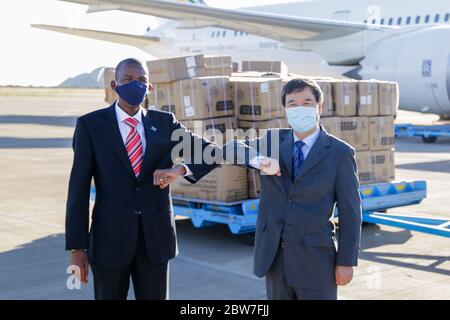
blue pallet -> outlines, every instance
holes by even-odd
[[[450,125],[442,124],[443,125],[436,124],[438,125],[424,125],[402,124],[395,124],[395,135],[398,137],[426,137],[424,138],[433,137],[450,137]]]
[[[201,227],[219,223],[228,225],[230,231],[234,234],[240,234],[255,231],[256,219],[259,208],[259,199],[246,200],[239,202],[230,204],[224,203],[189,199],[189,200],[174,196],[174,210],[177,215],[185,216],[191,218],[194,226]],[[405,182],[382,183],[360,186],[360,193],[362,201],[363,215],[363,219],[366,214],[371,214],[375,211],[382,211],[391,208],[410,205],[420,203],[426,196],[426,181],[409,181]],[[177,205],[184,202],[193,204],[189,207]],[[215,208],[221,210],[212,210],[211,203],[213,203]],[[227,210],[233,210],[233,213],[227,213]],[[334,216],[338,216],[337,209]]]
[[[382,183],[360,186],[360,193],[363,213],[362,218],[364,222],[388,225],[432,234],[441,236],[450,237],[450,220],[445,218],[435,218],[386,214],[376,211],[383,211],[392,208],[420,203],[426,196],[426,181],[404,181],[402,182]],[[217,224],[226,224],[232,234],[241,234],[255,231],[257,215],[259,210],[259,198],[228,203],[195,199],[190,199],[177,196],[173,196],[173,207],[176,215],[189,217],[195,227],[200,228]],[[95,200],[95,189],[94,186],[91,190],[91,198]],[[334,214],[338,216],[337,209]]]

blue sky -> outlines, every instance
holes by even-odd
[[[86,6],[54,0],[15,0],[4,2],[0,11],[0,37],[1,41],[0,78],[0,85],[42,85],[46,86],[57,85],[68,77],[77,75],[84,72],[88,72],[100,66],[113,66],[124,57],[133,56],[145,61],[151,56],[135,48],[46,31],[31,28],[30,24],[35,23],[50,24],[113,31],[136,34],[143,34],[148,26],[154,25],[156,21],[153,17],[116,11],[85,14]],[[274,0],[206,0],[209,5],[221,7],[229,7],[248,6],[281,2]]]

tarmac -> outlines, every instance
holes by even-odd
[[[89,284],[77,289],[67,289],[69,253],[64,251],[64,225],[68,178],[72,162],[71,142],[76,118],[80,115],[105,106],[102,90],[0,89],[0,299],[93,299],[92,274]],[[364,225],[362,235],[362,250],[354,279],[349,285],[339,288],[339,299],[450,299],[450,239],[381,225]],[[202,229],[195,229],[189,220],[181,219],[176,221],[180,253],[170,264],[170,299],[266,299],[264,280],[252,275],[252,247],[244,244],[224,226],[214,226]],[[390,213],[412,214],[450,218],[449,200],[450,196],[450,139],[443,138],[432,144],[424,144],[420,138],[397,138],[396,143],[396,180],[427,180],[428,196],[421,204],[389,210]],[[402,123],[433,121],[436,117],[401,110],[396,121]],[[134,295],[130,289],[130,299]]]

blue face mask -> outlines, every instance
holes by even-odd
[[[301,133],[304,133],[318,126],[319,116],[317,107],[310,107],[298,106],[296,107],[291,107],[285,109],[287,116],[287,121],[294,131]]]
[[[115,90],[120,97],[124,100],[131,105],[135,106],[140,105],[143,101],[147,93],[147,85],[144,84],[137,80],[132,81],[121,85],[117,85]]]

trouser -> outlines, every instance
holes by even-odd
[[[288,284],[286,280],[283,257],[284,249],[280,246],[278,249],[275,259],[270,269],[265,278],[266,282],[266,286],[267,298],[270,300],[337,300],[337,286],[332,286],[331,288],[323,290],[318,290],[295,287]]]
[[[150,262],[147,257],[142,222],[139,218],[138,239],[135,255],[131,264],[123,267],[113,268],[97,267],[95,263],[91,264],[94,281],[94,292],[96,300],[125,300],[127,299],[130,282],[130,276],[132,280],[135,296],[137,300],[163,300],[168,299],[168,262],[155,264]]]

